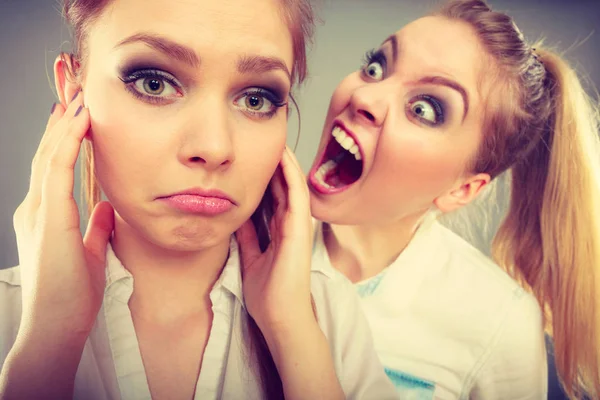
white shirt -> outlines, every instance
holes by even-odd
[[[379,274],[355,285],[361,297],[361,302],[373,333],[376,349],[390,379],[394,382],[402,399],[437,400],[463,399],[508,400],[539,400],[547,398],[547,369],[541,310],[535,298],[525,291],[498,266],[476,249],[432,218],[426,218],[406,248],[393,263]],[[316,231],[313,264],[332,268],[323,240],[323,224],[318,224]]]
[[[93,329],[86,343],[75,379],[75,399],[151,399],[150,392],[128,303],[133,290],[133,277],[123,266],[109,246],[107,251],[106,286],[103,304]],[[393,386],[389,382],[373,348],[372,337],[366,320],[360,309],[360,301],[353,288],[342,275],[316,267],[311,271],[311,288],[316,307],[319,324],[327,337],[338,378],[347,397],[358,399],[385,399],[398,398]],[[235,240],[231,240],[230,256],[218,280],[210,293],[214,317],[199,376],[197,382],[194,399],[259,399],[262,395],[259,380],[249,368],[244,338],[247,314],[244,305],[239,257]],[[0,271],[0,367],[4,361],[15,340],[21,316],[20,270],[16,267]]]

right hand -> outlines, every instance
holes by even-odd
[[[105,283],[105,261],[106,247],[114,226],[114,215],[112,207],[106,202],[97,205],[90,219],[85,236],[81,236],[79,212],[73,193],[75,165],[81,144],[90,127],[89,111],[83,105],[83,93],[79,92],[66,109],[60,104],[56,104],[47,124],[46,130],[32,163],[30,186],[27,195],[14,214],[14,226],[16,233],[20,266],[23,303],[21,324],[18,339],[27,341],[31,336],[35,338],[68,340],[74,338],[85,340],[91,330],[103,299]]]

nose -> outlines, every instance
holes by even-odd
[[[201,167],[208,170],[214,170],[226,168],[234,161],[233,131],[233,127],[229,118],[226,107],[222,106],[205,107],[196,107],[189,118],[186,126],[183,130],[182,139],[179,154],[180,163],[192,168],[197,167]],[[202,110],[200,113],[196,110]]]
[[[388,110],[388,104],[387,97],[389,90],[379,83],[369,83],[356,89],[352,95],[350,101],[350,108],[354,119],[358,122],[372,126],[381,126],[385,120]]]

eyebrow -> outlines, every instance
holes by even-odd
[[[282,70],[291,82],[291,74],[283,60],[275,57],[268,57],[253,55],[248,55],[243,57],[238,61],[237,68],[240,73],[245,74],[253,73],[258,74],[264,73],[275,70]]]
[[[469,98],[467,92],[462,85],[453,80],[444,77],[438,76],[428,76],[418,80],[416,83],[419,84],[431,84],[445,86],[458,92],[461,96],[463,101],[464,111],[462,120],[464,120],[468,112],[469,106]],[[398,40],[396,35],[391,35],[383,42],[381,46],[390,41],[392,46],[392,50],[393,62],[395,63],[397,59],[400,48]]]
[[[428,76],[418,80],[416,84],[431,84],[445,86],[458,92],[461,96],[463,101],[464,111],[462,120],[464,121],[468,111],[469,107],[469,98],[467,93],[465,89],[458,83],[450,79],[444,77],[438,76]]]
[[[387,42],[391,42],[392,50],[393,62],[395,63],[397,59],[399,50],[398,41],[396,35],[392,35],[382,42],[381,47],[387,43]]]
[[[179,44],[167,38],[151,33],[137,33],[119,42],[115,47],[118,47],[138,42],[143,43],[164,54],[168,57],[184,63],[196,68],[200,66],[200,59],[193,49]],[[265,73],[274,70],[282,70],[291,82],[291,74],[283,60],[275,57],[269,57],[253,55],[246,55],[241,58],[237,64],[238,71],[243,74],[253,73],[258,74]]]
[[[164,54],[168,57],[189,65],[192,67],[198,67],[200,64],[200,59],[194,51],[188,47],[184,46],[164,37],[149,33],[137,33],[119,42],[115,47],[118,47],[133,43],[140,42],[145,44]]]

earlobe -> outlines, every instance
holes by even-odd
[[[79,91],[81,87],[76,75],[79,64],[70,54],[62,53],[56,59],[54,65],[55,86],[61,104],[66,108],[75,94],[75,93]]]

